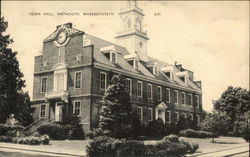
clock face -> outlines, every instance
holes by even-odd
[[[65,42],[66,41],[67,35],[65,31],[62,31],[58,34],[57,41],[60,45],[61,44]]]

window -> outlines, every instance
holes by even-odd
[[[186,99],[185,94],[186,93],[182,92],[181,97],[181,102],[182,104],[186,104]]]
[[[162,100],[162,88],[159,86],[157,86],[157,100],[160,101]]]
[[[142,90],[143,90],[142,86],[142,82],[140,81],[138,81],[137,84],[137,93],[138,97],[142,97]]]
[[[139,120],[143,120],[143,111],[142,107],[138,107],[137,110],[137,112]]]
[[[111,52],[110,59],[111,62],[113,63],[117,63],[117,54],[115,52]]]
[[[150,99],[152,99],[152,84],[148,84],[147,89],[147,97]]]
[[[82,73],[80,72],[75,72],[75,88],[78,88],[76,89],[81,88],[81,81]]]
[[[178,91],[175,90],[174,93],[174,103],[178,104]]]
[[[137,64],[139,64],[138,60],[134,59],[134,69],[138,70],[139,65]]]
[[[176,111],[174,115],[175,117],[175,123],[177,124],[179,121],[179,113],[177,112]]]
[[[153,121],[153,112],[152,108],[149,108],[149,115],[150,113],[149,121]]]
[[[73,107],[73,114],[79,116],[80,116],[81,102],[79,101],[75,101]]]
[[[171,123],[171,112],[170,111],[166,111],[166,121],[167,123]]]
[[[197,125],[200,125],[200,116],[198,115],[196,115],[196,119],[197,123],[196,121]]]
[[[153,74],[157,76],[159,75],[159,71],[157,66],[153,66]]]
[[[65,80],[66,82],[65,77],[66,77],[65,74],[60,72],[61,73],[54,73],[54,78],[55,80],[54,85],[56,86],[54,86],[56,90],[57,91],[61,91],[65,89]]]
[[[186,82],[184,75],[183,77],[178,77],[184,82]]]
[[[169,102],[170,102],[170,89],[168,88],[166,88],[166,101]]]
[[[47,78],[46,77],[42,77],[41,80],[41,92],[44,93],[47,91]]]
[[[189,119],[192,120],[193,120],[193,114],[189,114]]]
[[[192,98],[192,94],[189,94],[188,97],[188,103],[186,104],[191,105],[192,105],[192,100],[193,102]]]
[[[132,94],[132,82],[131,84],[132,80],[127,78],[125,81],[125,84],[127,91],[131,97]]]
[[[100,74],[100,88],[101,90],[105,90],[106,88],[106,73],[102,72]]]
[[[195,104],[197,108],[201,107],[199,105],[199,97],[200,96],[196,95],[196,103]]]
[[[46,111],[45,108],[46,110],[46,105],[45,104],[41,104],[40,109],[40,118],[44,118],[45,116]]]
[[[186,113],[183,113],[182,116],[186,119],[187,118]]]

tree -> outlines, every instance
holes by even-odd
[[[201,123],[201,130],[202,130],[214,133],[218,135],[226,135],[231,131],[233,126],[230,119],[225,113],[219,112],[215,110],[213,110],[212,113],[208,113],[205,117]]]
[[[23,79],[23,74],[20,70],[19,67],[19,63],[16,57],[17,53],[18,52],[13,52],[13,50],[7,46],[13,42],[9,35],[4,35],[5,32],[8,26],[8,22],[4,21],[4,17],[1,17],[0,22],[0,111],[1,115],[0,118],[0,123],[4,123],[9,116],[9,115],[14,114],[15,118],[21,122],[22,123],[26,124],[27,120],[28,119],[29,119],[31,115],[25,112],[29,112],[30,111],[25,109],[30,108],[30,101],[27,93],[23,93],[22,88],[25,87],[25,82]]]
[[[235,87],[229,86],[226,91],[224,91],[220,98],[214,102],[214,108],[219,111],[222,112],[223,112],[228,116],[229,116],[232,122],[233,123],[242,118],[244,114],[245,113],[250,110],[250,94],[247,90],[240,87]]]
[[[123,81],[120,76],[114,76],[112,80],[112,84],[109,86],[104,95],[100,114],[100,118],[99,127],[103,130],[104,130],[105,134],[112,137],[119,138],[127,137],[131,135],[132,127],[131,122],[132,106],[130,102],[129,103],[130,98]]]

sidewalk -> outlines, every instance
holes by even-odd
[[[0,143],[0,150],[3,149],[12,149],[22,151],[28,151],[40,153],[48,153],[56,155],[61,155],[72,156],[81,157],[86,156],[86,151],[85,151],[88,141],[86,140],[80,141],[51,141],[49,145],[26,145],[20,144],[4,143]]]

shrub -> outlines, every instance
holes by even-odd
[[[158,143],[155,146],[157,151],[156,152],[156,156],[161,156],[166,157],[170,155],[174,155],[178,156],[179,155],[183,155],[187,153],[187,148],[183,143],[179,142],[172,142],[166,141],[162,141]]]
[[[116,150],[118,151],[116,151],[119,156],[125,156],[123,157],[132,156],[142,156],[140,155],[145,154],[145,150],[147,150],[147,147],[142,143],[144,142],[133,140],[122,140],[121,142],[119,141],[117,145],[116,143]]]
[[[171,134],[169,135],[164,137],[163,140],[163,141],[174,142],[178,142],[179,138],[177,135]]]
[[[79,117],[75,115],[73,115],[73,116],[70,123],[71,125],[71,127],[69,131],[69,139],[78,139],[80,140],[85,138],[84,132],[82,128],[82,125],[79,123],[81,122]]]
[[[190,143],[186,141],[182,140],[180,142],[184,144],[187,148],[187,153],[195,153],[196,151],[197,149],[198,151],[199,145],[195,143]]]
[[[137,156],[150,157],[154,156],[157,157],[181,156],[182,156],[188,153],[192,153],[196,151],[197,150],[199,146],[196,144],[191,144],[188,142],[184,141],[178,141],[178,137],[175,136],[177,135],[171,135],[170,137],[166,137],[162,140],[154,145],[145,145],[142,141],[130,140],[126,140],[124,139],[120,140],[105,136],[100,136],[96,137],[91,141],[87,147],[87,152],[89,157],[106,157],[110,156],[117,157],[133,157]]]
[[[5,133],[11,130],[12,129],[8,126],[4,124],[0,124],[0,136],[4,135]]]
[[[49,137],[47,136],[36,137],[34,136],[18,137],[4,136],[0,136],[0,142],[14,143],[21,144],[35,145],[44,144],[48,144],[49,142]]]
[[[69,135],[68,130],[69,132],[68,127],[64,127],[60,125],[55,123],[50,123],[52,124],[44,124],[38,127],[37,130],[39,133],[39,134],[44,135],[46,135],[44,134],[49,135],[50,138],[56,140],[63,140],[68,138],[68,133]]]
[[[114,146],[116,139],[110,137],[104,136],[100,136],[95,138],[88,144],[90,145],[88,145],[86,150],[89,156],[89,157],[98,156],[115,156],[115,150]]]
[[[0,136],[0,142],[5,142],[9,143],[12,142],[12,137],[10,136]]]
[[[91,139],[95,139],[94,138],[99,136],[103,136],[104,134],[103,130],[99,128],[98,128],[91,130],[85,135]]]
[[[179,135],[184,137],[197,138],[212,138],[219,137],[215,134],[210,132],[202,131],[197,131],[190,129],[186,129],[188,130],[184,130],[180,131]]]
[[[41,138],[41,140],[42,144],[46,145],[50,143],[49,142],[50,139],[48,135],[43,135]]]

